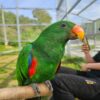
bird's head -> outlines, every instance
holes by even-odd
[[[55,34],[56,38],[61,39],[67,40],[72,39],[77,39],[77,38],[81,40],[81,42],[84,38],[84,31],[82,27],[78,25],[75,24],[75,23],[68,21],[61,21],[57,22],[51,25],[46,29],[48,29],[48,33],[49,31],[53,37]]]

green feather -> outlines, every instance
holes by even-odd
[[[31,44],[25,46],[20,53],[19,56],[17,64],[17,78],[19,82],[19,85],[24,85],[29,84],[33,82],[39,83],[44,81],[49,80],[53,78],[55,74],[59,64],[63,56],[64,52],[64,48],[66,44],[66,43],[69,39],[69,38],[71,31],[72,28],[75,24],[71,22],[65,21],[62,21],[55,23],[51,25],[42,32],[36,41]],[[37,59],[38,63],[36,67],[36,73],[31,77],[33,78],[29,78],[28,73],[28,57],[31,51],[32,51],[33,58],[35,57]],[[33,48],[33,52],[32,50]]]
[[[21,84],[25,83],[26,79],[28,79],[28,58],[30,51],[31,53],[32,48],[32,44],[29,44],[25,46],[20,53],[17,61],[17,69],[16,67],[17,78],[19,85],[23,85]]]

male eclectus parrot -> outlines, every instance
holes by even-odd
[[[84,36],[84,32],[82,28],[79,26],[69,21],[60,21],[51,25],[44,30],[36,40],[37,41],[31,42],[33,43],[28,44],[24,47],[20,53],[18,58],[16,72],[17,70],[17,77],[19,85],[27,85],[32,83],[36,83],[45,82],[47,80],[51,80],[54,76],[57,70],[58,66],[59,66],[64,53],[64,48],[66,44],[66,42],[70,39],[76,39],[77,37],[81,40],[83,40]]]

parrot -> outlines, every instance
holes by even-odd
[[[42,31],[38,38],[34,41],[24,46],[20,52],[18,58],[16,67],[16,71],[18,83],[19,86],[23,86],[28,85],[32,83],[38,83],[45,82],[47,80],[52,80],[54,77],[57,71],[59,66],[60,66],[62,57],[63,57],[65,49],[65,46],[69,39],[70,40],[77,39],[77,38],[81,40],[81,42],[84,38],[84,31],[82,27],[81,26],[74,23],[70,21],[65,20],[61,20],[61,21],[56,22],[50,25]]]

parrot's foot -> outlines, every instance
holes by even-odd
[[[40,93],[41,88],[40,90],[39,87],[38,83],[34,83],[30,85],[33,89],[35,94],[35,97],[40,98],[41,97],[41,91]],[[52,91],[53,93],[53,88],[51,82],[48,80],[44,82],[44,83],[51,93]],[[35,99],[36,98],[32,99],[35,100]],[[37,98],[36,100],[38,100]],[[42,99],[40,99],[40,100],[41,100]]]
[[[48,89],[52,92],[53,92],[53,88],[51,82],[48,80],[43,83],[48,87]]]
[[[31,86],[33,89],[35,93],[36,98],[37,97],[40,97],[40,91],[37,83],[33,83],[35,84],[31,84]]]

